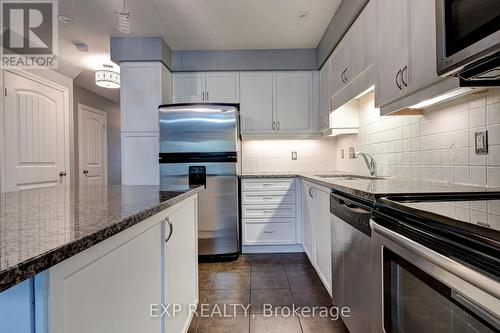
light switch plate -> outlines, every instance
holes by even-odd
[[[291,159],[293,160],[297,160],[297,152],[291,152]]]
[[[485,131],[475,132],[475,151],[476,155],[483,155],[488,154],[488,134],[486,130]]]
[[[341,149],[341,159],[344,159],[345,157],[345,153],[344,149]]]
[[[354,159],[354,153],[355,155],[354,147],[350,147],[349,150],[349,157],[350,159]]]

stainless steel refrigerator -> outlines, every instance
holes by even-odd
[[[238,205],[239,186],[237,174],[239,145],[238,132],[238,106],[231,104],[179,104],[163,105],[159,107],[160,115],[160,179],[161,185],[175,185],[198,184],[205,185],[206,189],[199,194],[198,207],[198,249],[201,260],[206,260],[237,257],[240,251]]]

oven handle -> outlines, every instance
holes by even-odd
[[[497,298],[500,298],[500,284],[492,279],[452,260],[418,243],[380,225],[370,219],[370,225],[373,231],[378,233],[413,252],[420,257],[454,275],[466,281],[487,293]]]

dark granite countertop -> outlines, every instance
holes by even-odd
[[[119,185],[110,186],[61,187],[0,193],[0,292],[104,240],[201,191],[203,187],[192,187],[184,186],[174,187]]]
[[[424,181],[392,177],[383,179],[358,179],[354,180],[334,179],[325,179],[313,174],[299,173],[294,174],[284,173],[265,173],[255,174],[243,174],[239,176],[242,178],[278,178],[299,177],[307,181],[329,188],[349,194],[372,200],[388,195],[403,194],[432,193],[465,192],[466,193],[471,192],[500,191],[500,188],[480,186],[442,183],[438,182]],[[341,173],[346,174],[345,172],[331,172],[330,175]]]

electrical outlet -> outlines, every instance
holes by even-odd
[[[349,157],[350,159],[354,159],[355,151],[354,152],[354,147],[350,147],[349,150]]]
[[[345,153],[344,149],[341,149],[341,159],[344,159],[345,157]]]
[[[475,132],[475,151],[476,155],[483,155],[488,154],[488,135],[487,131],[482,131],[478,132]]]
[[[297,160],[297,152],[291,152],[291,159],[293,160]]]

